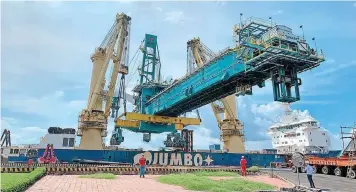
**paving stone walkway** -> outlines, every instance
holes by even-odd
[[[146,178],[141,178],[137,175],[125,175],[119,176],[115,179],[100,179],[80,178],[76,175],[64,175],[60,176],[52,175],[48,175],[43,178],[37,182],[26,191],[29,192],[193,192],[195,191],[184,190],[182,187],[159,183],[156,179],[160,175],[146,175]],[[281,180],[275,178],[271,178],[267,176],[262,175],[260,176],[249,176],[245,178],[251,181],[255,181],[259,182],[268,183],[280,187],[288,187],[289,184]],[[209,177],[210,179],[217,180],[232,179],[232,177]]]
[[[160,183],[155,180],[158,175],[147,175],[145,179],[135,175],[129,175],[119,176],[115,179],[96,179],[78,178],[80,177],[75,175],[71,175],[55,176],[48,175],[43,178],[37,182],[26,191],[29,192],[82,192],[192,192],[184,189],[182,187],[169,185]]]

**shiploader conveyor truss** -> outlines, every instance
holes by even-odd
[[[323,55],[309,46],[305,39],[294,34],[290,28],[260,19],[251,18],[233,28],[236,44],[235,48],[227,48],[219,53],[193,72],[169,85],[163,84],[153,78],[149,81],[140,83],[134,90],[135,94],[135,103],[137,110],[132,113],[125,113],[116,119],[116,131],[121,137],[121,128],[148,134],[153,133],[172,132],[183,129],[184,126],[200,124],[193,118],[180,118],[179,116],[205,105],[233,94],[239,95],[252,94],[252,87],[256,85],[261,88],[265,86],[265,81],[271,78],[273,89],[274,101],[291,103],[300,100],[299,87],[301,83],[298,73],[317,67],[325,60]],[[158,51],[156,36],[146,34],[145,44],[144,51],[150,46],[154,54]],[[140,73],[155,76],[157,67],[150,71],[144,71],[144,61]],[[143,57],[152,59],[151,64],[160,66],[159,56]],[[144,141],[149,141],[151,136],[144,136]],[[148,54],[146,50],[143,54]]]

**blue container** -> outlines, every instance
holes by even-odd
[[[193,152],[189,153],[185,152],[150,151],[117,150],[91,150],[69,149],[54,149],[54,153],[58,161],[65,163],[72,163],[76,159],[98,161],[104,161],[122,163],[137,164],[140,157],[144,155],[149,165],[191,166],[240,166],[240,162],[241,156],[244,156],[247,161],[247,166],[252,166],[254,165],[264,167],[269,166],[271,162],[285,162],[285,156],[273,154],[253,154],[212,152]],[[12,158],[9,158],[9,161],[26,162],[29,160],[25,157],[16,157]],[[40,148],[36,159],[42,156],[45,150]],[[220,149],[220,145],[210,145],[216,149]]]

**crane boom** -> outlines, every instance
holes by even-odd
[[[211,103],[211,105],[219,127],[221,131],[220,137],[224,144],[224,148],[230,152],[245,152],[243,133],[243,126],[237,118],[238,113],[237,112],[235,95],[231,95]],[[195,38],[187,42],[188,55],[191,51],[194,59],[187,59],[190,61],[195,61],[194,63],[188,63],[188,68],[194,68],[194,64],[195,63],[197,68],[201,68],[208,60],[208,59],[216,55],[202,43],[199,38]],[[223,119],[220,117],[223,112]]]
[[[116,15],[116,19],[112,27],[99,47],[95,51],[91,58],[93,65],[92,75],[87,108],[82,110],[79,116],[78,130],[77,135],[82,137],[79,147],[81,149],[103,149],[103,141],[102,137],[107,137],[107,126],[108,118],[110,115],[110,110],[112,98],[115,90],[115,87],[119,73],[123,75],[128,74],[128,67],[125,65],[127,60],[129,40],[129,31],[131,18],[123,13]],[[110,75],[110,79],[107,90],[104,90],[106,80],[105,78],[110,61],[112,61],[112,71]],[[115,45],[117,46],[115,50]]]

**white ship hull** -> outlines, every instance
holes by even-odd
[[[290,154],[295,152],[299,152],[304,154],[309,153],[328,153],[331,147],[330,137],[327,130],[319,127],[319,122],[309,115],[304,113],[293,112],[288,110],[284,116],[280,118],[280,123],[273,125],[267,130],[267,134],[271,136],[272,140],[272,144],[273,148],[277,150],[277,154]]]

